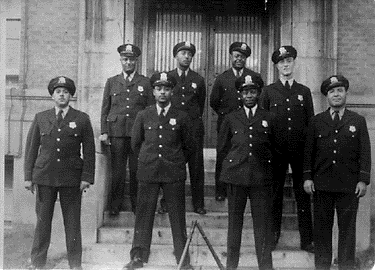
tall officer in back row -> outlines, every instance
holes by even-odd
[[[110,196],[110,215],[117,216],[121,208],[124,198],[124,194],[127,162],[129,159],[129,170],[130,174],[129,185],[129,192],[132,211],[135,212],[137,191],[137,180],[136,176],[137,168],[137,154],[132,151],[130,143],[131,141],[131,132],[134,121],[138,112],[154,102],[149,79],[139,74],[136,70],[137,62],[141,52],[138,47],[131,44],[125,44],[118,47],[117,50],[120,55],[120,61],[123,69],[121,73],[108,79],[104,89],[101,113],[101,134],[99,139],[110,146],[112,182]]]
[[[220,177],[220,181],[227,183],[228,209],[227,266],[227,270],[235,270],[238,266],[240,254],[241,240],[245,209],[248,197],[250,199],[251,213],[253,220],[255,246],[258,264],[260,270],[272,269],[272,252],[271,248],[272,242],[272,219],[273,167],[278,154],[275,139],[274,127],[275,116],[257,105],[262,90],[260,86],[262,82],[260,78],[247,75],[236,80],[236,86],[242,94],[243,107],[225,116],[218,138],[218,151],[224,158]]]
[[[257,77],[261,78],[260,74],[253,71],[245,67],[246,60],[251,54],[251,49],[245,42],[235,42],[230,45],[229,50],[232,67],[221,74],[215,80],[210,97],[210,105],[217,114],[218,115],[217,124],[217,133],[219,133],[222,122],[226,114],[227,114],[242,107],[242,98],[240,93],[235,86],[235,82],[237,78],[249,75],[253,78]],[[219,180],[223,158],[217,153],[215,174],[216,196],[216,201],[224,201],[226,197],[226,184],[219,181]],[[264,84],[262,78],[259,86],[262,88]]]
[[[365,118],[356,113],[346,109],[346,100],[349,82],[343,75],[334,75],[326,79],[321,86],[321,92],[327,99],[330,108],[314,117],[311,121],[308,128],[304,155],[304,187],[306,192],[314,196],[315,264],[316,270],[329,270],[332,262],[332,231],[335,209],[337,213],[339,234],[338,245],[338,265],[340,270],[349,270],[356,269],[355,264],[356,232],[356,217],[358,209],[359,198],[364,196],[370,181],[371,157],[370,140]]]
[[[206,88],[204,78],[194,71],[189,68],[196,51],[196,47],[189,42],[180,42],[173,47],[173,55],[177,61],[177,68],[168,72],[177,82],[177,83],[173,90],[172,101],[173,106],[178,109],[186,112],[192,120],[192,128],[191,132],[195,142],[195,149],[188,162],[192,200],[194,211],[199,214],[206,214],[206,210],[204,208],[204,170],[203,151],[204,127],[202,117],[204,109],[206,94]],[[161,200],[161,209],[159,209],[159,213],[163,213],[166,209]]]
[[[314,252],[313,241],[312,220],[310,196],[304,192],[302,179],[303,165],[303,153],[306,130],[311,117],[314,115],[313,103],[311,93],[309,88],[295,81],[294,76],[294,70],[296,62],[297,52],[295,48],[291,46],[282,46],[272,54],[272,60],[279,72],[279,79],[274,83],[264,88],[261,99],[261,104],[263,108],[276,114],[276,141],[281,152],[281,157],[275,169],[275,188],[273,213],[274,223],[273,231],[274,235],[274,247],[275,249],[280,236],[283,204],[283,192],[286,174],[289,163],[292,169],[293,187],[297,205],[301,249],[310,252]]]
[[[70,99],[74,95],[76,88],[73,80],[64,76],[59,76],[51,80],[48,86],[48,90],[55,103],[54,108],[36,114],[27,136],[25,155],[25,188],[33,193],[36,188],[36,210],[37,220],[31,254],[31,261],[28,269],[40,269],[45,266],[51,238],[52,220],[57,196],[59,197],[64,223],[68,260],[71,269],[82,269],[81,265],[82,255],[81,224],[80,220],[82,192],[94,183],[95,163],[95,148],[93,131],[90,120],[88,115],[69,106]]]
[[[165,197],[171,226],[175,256],[177,263],[180,261],[187,238],[186,229],[185,194],[186,164],[194,148],[194,141],[191,135],[191,120],[187,113],[176,109],[171,102],[171,98],[176,81],[173,77],[165,72],[154,74],[151,78],[156,104],[148,107],[137,115],[132,132],[132,147],[135,152],[139,152],[139,161],[137,174],[139,181],[139,195],[137,199],[137,204],[133,243],[130,253],[131,260],[123,269],[133,269],[142,268],[149,257],[155,213],[159,191],[162,188]],[[183,269],[192,269],[189,254],[183,263]]]

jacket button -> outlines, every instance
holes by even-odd
[[[338,130],[335,130],[335,133],[338,133]]]
[[[126,117],[129,117],[129,114],[126,114]]]
[[[57,152],[60,152],[60,148],[57,148]]]
[[[291,121],[291,118],[288,118],[288,121]]]
[[[183,95],[182,93],[182,97],[185,97],[184,93]]]
[[[160,144],[159,147],[160,148],[164,147]]]
[[[252,144],[249,144],[250,147],[252,147]]]
[[[57,159],[57,162],[60,162],[60,159]]]
[[[60,140],[60,138],[55,139],[59,142]]]
[[[129,98],[126,98],[126,100],[129,100]]]
[[[251,130],[254,128],[252,126],[248,128]]]
[[[60,132],[62,130],[60,128],[56,131]]]
[[[129,88],[128,90],[127,88],[127,92],[130,92]]]
[[[162,135],[159,135],[159,138],[162,138]]]
[[[252,153],[250,151],[249,156],[252,156]]]
[[[232,159],[230,159],[229,162],[232,162]]]
[[[180,103],[183,105],[185,105],[185,102]]]
[[[130,108],[129,104],[128,106],[127,104],[126,108]]]
[[[185,89],[184,85],[182,88],[183,89]]]
[[[333,143],[337,143],[337,140],[336,139],[332,140],[335,142]]]
[[[286,99],[287,102],[289,102],[289,99]]]
[[[158,127],[161,129],[164,127],[161,125]]]
[[[162,157],[162,155],[160,154],[157,156]]]
[[[291,127],[288,127],[288,130],[291,130]]]
[[[254,136],[250,135],[248,136],[251,138]]]
[[[290,108],[287,108],[288,111],[290,111]]]
[[[333,150],[333,153],[336,154],[338,152],[335,150]]]
[[[333,160],[333,164],[336,164],[336,162],[337,161]]]

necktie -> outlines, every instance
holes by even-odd
[[[180,77],[182,83],[186,82],[185,81],[185,72],[183,71]]]
[[[127,76],[125,80],[127,84],[130,83],[130,78],[129,80],[130,75],[131,74],[127,73],[126,72]]]
[[[165,110],[166,109],[162,108],[159,116],[160,121],[163,121],[165,118],[165,114],[164,116],[165,112]]]
[[[62,121],[63,121],[63,116],[62,118],[63,110],[59,110],[58,114],[57,115],[57,125],[60,126]]]
[[[236,77],[239,78],[240,76],[240,71],[238,70],[236,70]]]
[[[340,111],[334,111],[333,115],[334,113],[333,121],[336,126],[340,121],[339,112]]]
[[[248,118],[250,121],[253,117],[253,113],[251,109],[250,109],[248,114]]]
[[[288,81],[286,81],[285,86],[286,89],[289,90],[291,89],[290,85]]]

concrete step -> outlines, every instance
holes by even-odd
[[[197,220],[202,226],[205,229],[219,228],[224,229],[228,227],[228,214],[221,212],[209,212],[205,215],[201,215],[187,211],[186,216],[187,225],[189,226],[193,221]],[[116,217],[110,217],[108,211],[105,211],[104,216],[104,226],[113,227],[133,227],[135,220],[135,215],[131,212],[122,212]],[[283,214],[282,221],[282,230],[297,230],[298,228],[297,216],[294,214]],[[157,213],[155,214],[154,225],[156,227],[170,227],[169,216],[166,214],[161,215]],[[253,225],[252,220],[251,214],[245,212],[244,220],[243,229],[251,229]]]
[[[220,202],[216,201],[214,196],[205,196],[204,200],[205,202],[205,209],[209,212],[228,212],[228,201],[226,200],[222,202]],[[291,198],[284,198],[283,203],[283,213],[288,214],[295,214],[297,213],[296,204],[295,200]],[[194,208],[192,202],[192,198],[189,194],[186,197],[186,211],[189,212],[193,212]],[[131,206],[130,199],[128,195],[126,195],[124,201],[122,205],[122,209],[126,211],[131,211]],[[246,213],[250,213],[250,202],[248,201],[245,211]],[[189,192],[190,194],[190,190],[189,188]]]
[[[127,244],[132,244],[134,232],[134,227],[111,227],[105,226],[98,229],[98,243]],[[282,230],[279,241],[278,248],[285,249],[298,249],[300,246],[299,232],[291,230]],[[205,234],[213,246],[227,246],[227,228],[220,229],[210,228],[209,229],[203,228]],[[171,229],[166,227],[154,227],[152,242],[154,244],[169,245],[173,245]],[[244,229],[242,235],[242,247],[254,247],[254,229]],[[195,231],[191,245],[194,246],[205,246],[206,244],[204,240],[198,231]],[[190,234],[191,227],[190,225],[187,229],[188,234]]]
[[[131,248],[131,244],[91,244],[93,245],[86,246],[83,253],[83,263],[96,264],[105,264],[122,266],[130,260],[129,253]],[[314,255],[303,251],[288,249],[290,250],[277,250],[273,252],[273,263],[276,268],[284,268],[288,269],[301,268],[314,268]],[[173,252],[173,246],[169,245],[162,245],[152,244],[150,257],[147,266],[165,266],[176,267],[176,261]],[[189,251],[192,265],[197,267],[204,266],[215,267],[216,263],[207,246],[190,246]],[[242,267],[257,267],[257,262],[256,255],[253,247],[242,247],[241,250],[239,266]],[[226,247],[219,246],[214,248],[221,262],[225,267],[226,259]],[[157,268],[149,268],[153,269]]]

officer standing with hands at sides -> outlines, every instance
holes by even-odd
[[[203,153],[204,127],[202,117],[204,110],[206,95],[206,88],[204,78],[194,71],[189,68],[196,51],[196,47],[189,42],[180,42],[173,47],[173,55],[177,62],[177,68],[168,72],[170,76],[174,77],[177,83],[173,90],[172,104],[176,109],[184,111],[189,115],[192,120],[192,128],[191,132],[195,142],[195,149],[188,162],[192,199],[193,202],[194,212],[202,215],[206,214],[206,210],[204,208],[204,168]],[[158,212],[161,214],[167,211],[162,199],[161,206]]]
[[[259,107],[258,102],[262,89],[260,86],[263,82],[259,76],[247,75],[236,80],[235,84],[242,96],[243,106],[225,116],[218,137],[218,152],[224,157],[221,172],[220,181],[227,183],[228,209],[227,270],[237,269],[239,260],[244,213],[248,197],[250,200],[251,212],[253,219],[255,245],[259,269],[272,269],[272,221],[273,167],[277,153],[275,141],[274,127],[275,115]]]
[[[31,253],[30,264],[26,267],[31,270],[45,267],[51,236],[52,222],[55,203],[58,194],[60,201],[64,223],[66,238],[67,253],[70,269],[81,269],[82,248],[81,231],[81,206],[82,192],[94,183],[95,163],[95,148],[93,131],[90,120],[87,114],[69,106],[70,99],[75,94],[76,88],[73,80],[64,76],[59,76],[51,80],[48,86],[48,90],[55,103],[54,108],[36,114],[28,133],[25,154],[25,188],[33,193],[36,191],[36,210],[37,220]]]
[[[254,79],[257,77],[261,78],[261,75],[245,67],[246,60],[251,54],[251,49],[245,42],[235,42],[230,45],[229,50],[232,67],[221,74],[215,80],[210,97],[210,105],[217,114],[218,115],[217,124],[217,133],[219,133],[221,125],[225,115],[242,107],[241,95],[234,85],[237,78],[249,75]],[[224,201],[226,197],[226,185],[224,182],[220,182],[219,180],[223,157],[219,156],[217,151],[215,175],[215,184],[216,188],[215,193],[216,193],[215,197],[217,201]],[[261,80],[260,85],[261,89],[263,86],[263,80]]]
[[[136,176],[137,168],[137,153],[134,153],[131,148],[131,132],[134,121],[138,112],[144,109],[154,101],[150,84],[148,78],[138,73],[136,69],[138,58],[141,54],[140,50],[137,46],[130,44],[125,44],[118,47],[117,50],[120,55],[120,60],[122,67],[122,73],[108,79],[104,89],[101,113],[101,134],[99,138],[103,143],[109,145],[111,154],[111,171],[112,177],[111,181],[110,204],[110,215],[114,217],[118,215],[124,200],[124,195],[126,175],[126,166],[129,159],[129,171],[130,175],[129,186],[129,192],[132,210],[134,214],[136,207],[137,185],[137,180]]]
[[[283,190],[289,163],[292,170],[293,188],[297,205],[297,210],[301,249],[310,252],[314,252],[312,224],[311,203],[310,196],[304,192],[303,185],[303,154],[305,139],[305,134],[309,121],[314,114],[313,103],[311,93],[309,88],[295,81],[294,76],[294,71],[296,63],[297,52],[295,48],[291,46],[283,46],[272,53],[272,60],[279,72],[279,78],[276,82],[265,87],[262,93],[260,106],[276,115],[276,142],[281,152],[280,159],[275,169],[273,215],[273,227],[274,241],[273,250],[277,246],[280,236],[283,205]]]
[[[319,270],[330,270],[332,259],[332,231],[335,209],[337,214],[339,231],[338,248],[338,265],[340,270],[356,269],[355,264],[356,234],[356,217],[358,208],[359,198],[365,196],[367,186],[370,182],[371,158],[370,140],[365,118],[346,108],[346,99],[349,86],[349,82],[343,75],[334,75],[324,80],[321,86],[321,92],[327,99],[330,108],[314,117],[309,124],[305,146],[303,174],[305,191],[309,194],[313,194],[315,245],[315,267]]]
[[[133,269],[142,268],[144,264],[148,262],[155,214],[159,190],[162,189],[167,206],[171,225],[175,256],[178,264],[187,239],[186,230],[185,193],[186,165],[194,148],[194,141],[191,135],[191,121],[188,114],[175,108],[171,102],[171,98],[176,81],[170,74],[163,72],[154,74],[151,78],[156,104],[148,107],[137,115],[133,128],[131,144],[134,152],[139,152],[139,159],[137,176],[139,181],[136,214],[133,243],[130,253],[131,261],[122,269]],[[186,256],[181,269],[192,269],[189,256]]]

